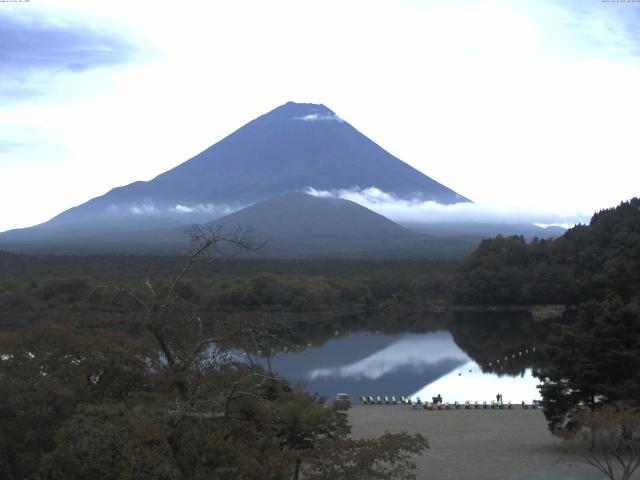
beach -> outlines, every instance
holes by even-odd
[[[415,458],[418,469],[417,479],[429,480],[596,480],[606,478],[590,466],[586,465],[580,456],[569,451],[566,444],[549,433],[542,411],[538,409],[523,409],[518,406],[511,410],[436,410],[414,409],[406,405],[354,405],[348,412],[354,438],[367,438],[381,435],[386,431],[396,433],[404,430],[410,433],[420,433],[428,438],[430,448]]]

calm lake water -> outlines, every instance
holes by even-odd
[[[333,400],[338,392],[349,394],[353,400],[362,395],[410,396],[415,400],[418,396],[425,401],[440,394],[444,401],[462,403],[466,400],[479,402],[495,400],[497,393],[502,393],[504,402],[518,403],[541,399],[537,387],[540,382],[533,375],[528,360],[534,353],[535,347],[522,343],[511,348],[510,352],[484,352],[483,358],[489,358],[482,367],[462,350],[447,330],[427,333],[384,334],[374,333],[358,333],[332,338],[319,347],[310,347],[302,351],[280,353],[270,359],[272,368],[295,383],[301,384],[308,392],[316,392]],[[501,368],[518,361],[517,375],[498,374]]]

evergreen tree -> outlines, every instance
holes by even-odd
[[[640,404],[640,302],[637,298],[626,304],[618,297],[611,297],[602,302],[589,302],[580,308],[578,321],[572,325],[558,326],[556,332],[548,339],[546,348],[551,364],[539,375],[543,382],[541,390],[545,415],[552,431],[577,428],[576,415],[586,409],[597,409],[602,405],[615,403],[635,406]]]

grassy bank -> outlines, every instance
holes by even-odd
[[[582,462],[580,456],[569,452],[564,444],[549,433],[541,410],[460,410],[438,411],[414,410],[404,406],[368,406],[354,405],[349,412],[349,420],[353,427],[352,435],[357,438],[376,437],[385,431],[396,432],[422,433],[429,439],[430,447],[422,456],[416,458],[420,479],[439,480],[594,480],[602,478],[596,471]]]

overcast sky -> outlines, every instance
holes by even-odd
[[[255,117],[287,101],[323,103],[397,157],[486,208],[541,213],[541,218],[584,219],[592,212],[640,194],[640,2],[590,0],[526,1],[376,0],[208,1],[33,0],[21,3],[0,2],[0,230],[35,224],[116,186],[149,179],[196,154]]]

